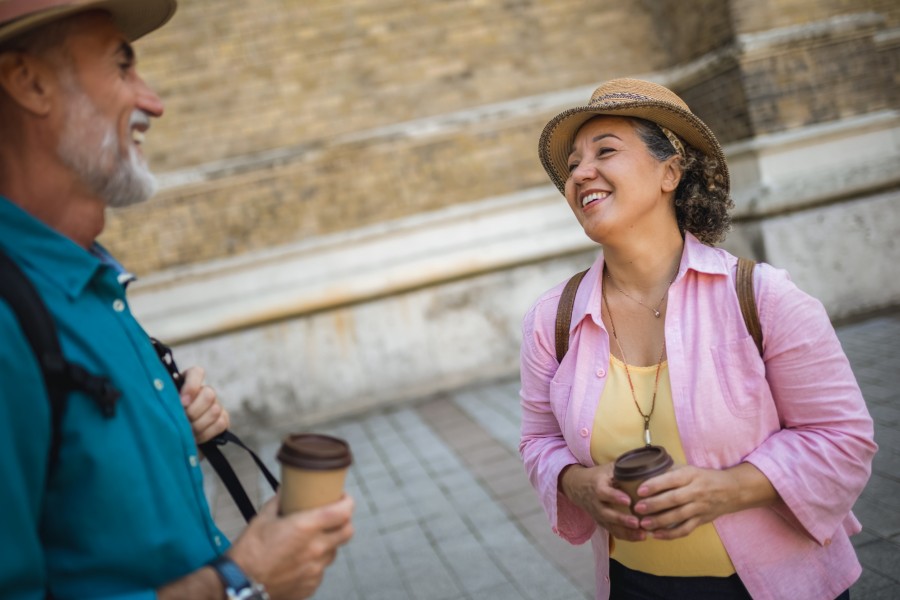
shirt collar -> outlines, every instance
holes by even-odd
[[[724,251],[706,245],[701,242],[691,233],[685,231],[685,241],[679,270],[673,283],[674,287],[690,271],[715,275],[727,275],[729,271]],[[573,317],[570,324],[570,334],[584,318],[590,316],[597,325],[605,329],[601,317],[602,276],[604,265],[604,260],[602,252],[588,271],[576,295],[573,311]]]
[[[91,250],[86,250],[74,242],[31,215],[5,197],[0,196],[0,247],[20,264],[27,266],[31,271],[36,272],[61,289],[71,298],[79,296],[100,268],[107,266],[115,270],[121,283],[125,272],[103,247],[95,243]]]

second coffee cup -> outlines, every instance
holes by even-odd
[[[306,433],[291,435],[285,439],[277,455],[281,464],[280,513],[284,514],[314,508],[337,501],[343,496],[345,477],[352,460],[349,444],[341,439],[327,435]]]
[[[631,512],[636,502],[640,499],[637,494],[637,489],[646,480],[661,474],[673,467],[673,459],[662,446],[648,446],[628,451],[621,455],[615,460],[613,476],[615,487],[625,491],[631,498],[630,508],[621,507],[623,512]]]

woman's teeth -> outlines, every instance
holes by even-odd
[[[593,201],[605,199],[610,194],[607,192],[597,192],[586,195],[582,200],[582,207],[586,206]]]

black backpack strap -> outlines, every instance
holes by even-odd
[[[53,318],[31,281],[12,259],[0,250],[0,296],[12,309],[40,367],[45,384],[51,408],[51,443],[49,455],[49,469],[53,469],[58,462],[61,443],[61,425],[70,391],[82,391],[93,399],[107,419],[114,416],[116,402],[121,395],[108,378],[92,374],[78,364],[66,360],[63,355]]]
[[[277,492],[279,483],[255,452],[248,447],[238,436],[227,430],[212,440],[197,445],[201,450],[226,487],[247,522],[256,515],[256,511],[237,475],[219,447],[231,442],[247,451],[264,475],[273,490]],[[169,373],[179,392],[184,383],[184,379],[175,362],[173,354],[170,348],[155,338],[150,338],[161,361]]]
[[[562,292],[558,305],[555,329],[555,337],[556,355],[558,363],[562,362],[563,358],[567,352],[569,343],[569,332],[575,299],[579,285],[588,271],[586,270],[576,274],[569,279]]]

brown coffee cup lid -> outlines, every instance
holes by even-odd
[[[630,481],[649,478],[663,473],[673,465],[673,459],[662,446],[647,446],[626,452],[618,457],[614,464],[613,478],[620,481]]]
[[[309,470],[328,470],[346,468],[352,463],[352,456],[349,445],[346,441],[335,437],[319,434],[304,433],[291,435],[285,439],[277,455],[277,459],[283,464],[295,468]]]

